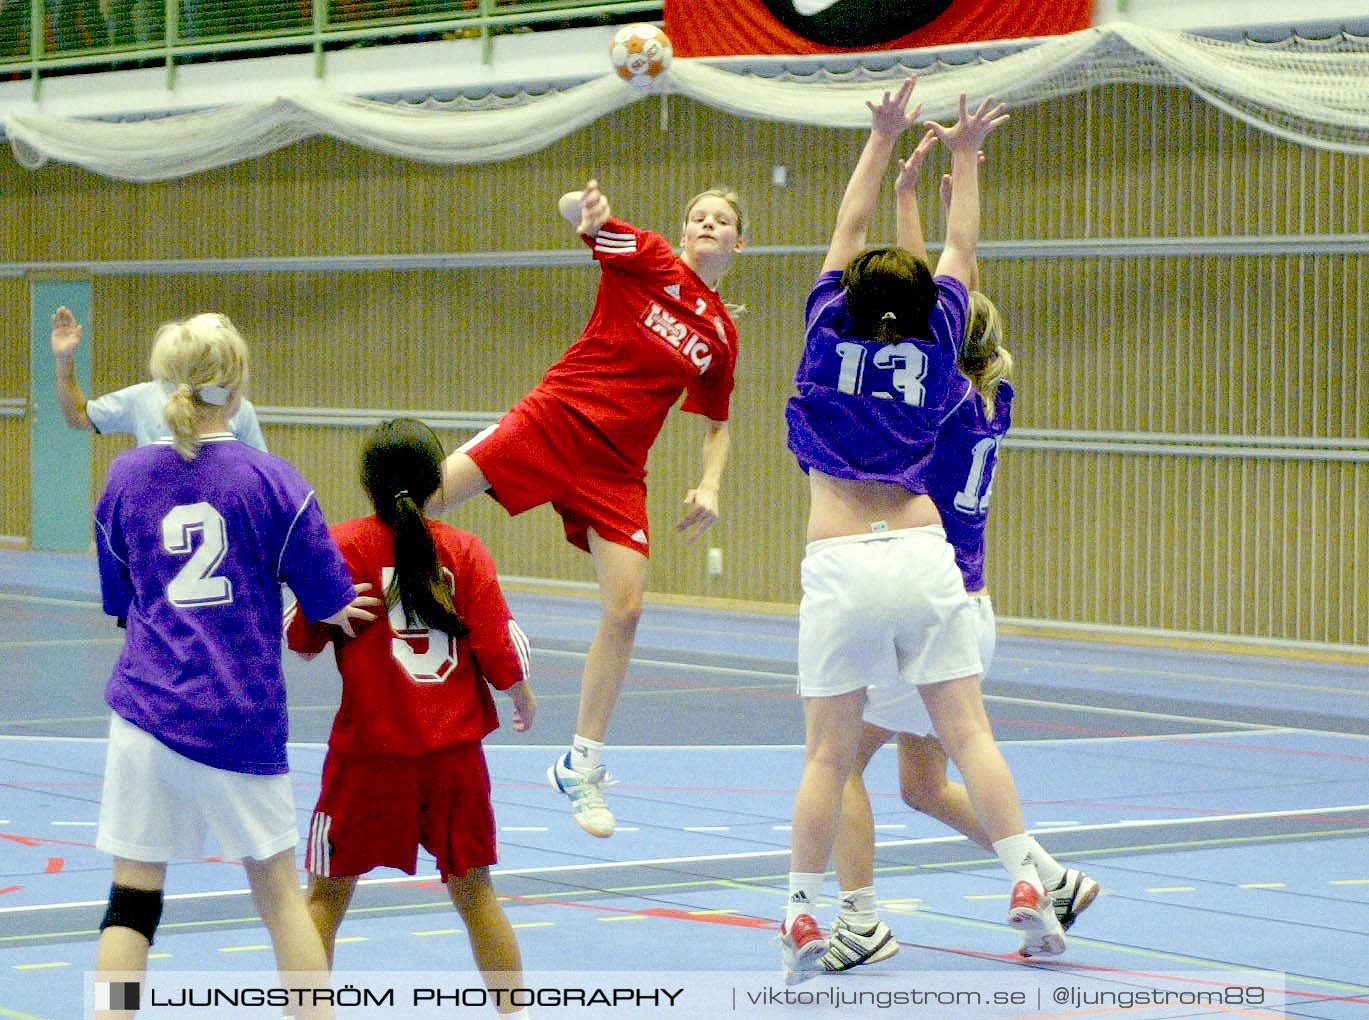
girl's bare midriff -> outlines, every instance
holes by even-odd
[[[888,483],[842,479],[811,469],[809,473],[811,505],[807,531],[807,542],[836,537],[869,533],[873,530],[894,530],[942,524],[941,517],[930,497],[924,494],[912,494],[902,487]]]

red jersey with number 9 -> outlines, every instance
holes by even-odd
[[[511,614],[498,583],[494,560],[478,537],[430,519],[427,525],[452,588],[455,608],[470,630],[469,636],[456,640],[437,628],[407,627],[401,605],[396,603],[386,617],[364,626],[355,638],[346,638],[340,630],[310,621],[293,606],[286,614],[286,641],[293,651],[308,654],[321,652],[332,640],[343,685],[341,701],[329,739],[329,747],[336,751],[381,754],[418,755],[465,742],[478,741],[499,725],[490,687],[504,691],[529,675],[529,643]],[[380,596],[393,575],[395,558],[393,532],[374,516],[340,522],[330,528],[356,583],[371,583],[370,594]]]
[[[610,218],[594,238],[584,238],[603,270],[593,313],[577,342],[550,368],[526,400],[548,395],[563,402],[589,421],[617,451],[637,465],[643,465],[670,409],[684,391],[683,410],[719,421],[728,420],[737,352],[737,331],[721,299],[677,255],[662,235]]]

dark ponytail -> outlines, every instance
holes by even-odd
[[[928,319],[937,301],[937,288],[927,264],[905,249],[894,247],[877,247],[863,250],[854,257],[843,273],[841,282],[847,296],[847,308],[852,318],[853,336],[874,338],[888,345],[910,337],[925,337]]]
[[[362,449],[361,480],[373,503],[378,519],[394,531],[395,574],[385,593],[387,609],[397,602],[401,603],[407,627],[421,626],[438,629],[458,638],[468,635],[469,629],[457,611],[421,507],[441,483],[442,446],[428,425],[413,418],[399,418],[381,423],[368,432]]]

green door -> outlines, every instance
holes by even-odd
[[[76,354],[77,375],[83,389],[89,394],[91,372],[89,355],[93,345],[91,281],[87,280],[34,279],[31,284],[31,378],[32,382],[31,505],[30,541],[33,549],[86,552],[92,548],[91,434],[66,427],[56,395],[56,371],[51,349],[51,316],[59,306],[66,305],[85,328],[85,336]]]

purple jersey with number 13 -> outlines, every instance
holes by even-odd
[[[928,492],[940,512],[948,540],[952,546],[968,592],[984,590],[985,530],[998,445],[1010,427],[1013,390],[1009,382],[1000,382],[996,393],[994,418],[987,421],[983,399],[974,392],[957,407],[940,431],[926,476],[929,484]]]
[[[354,597],[355,586],[309,485],[290,464],[223,434],[208,435],[194,460],[186,463],[167,440],[129,451],[115,460],[96,510],[97,544],[104,612],[127,620],[127,638],[106,689],[106,701],[116,713],[182,755],[212,767],[248,774],[280,774],[287,771],[285,686],[282,668],[282,582],[289,584],[309,618],[326,619],[341,611]]]
[[[968,294],[962,282],[950,277],[936,277],[938,300],[930,315],[925,337],[911,337],[893,345],[854,336],[840,270],[821,273],[808,298],[805,348],[795,379],[797,392],[787,403],[788,444],[804,472],[814,469],[834,477],[899,485],[914,494],[928,493],[926,473],[936,437],[948,413],[965,397],[967,380],[955,369],[968,311]]]

